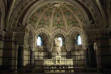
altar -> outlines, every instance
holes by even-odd
[[[47,72],[66,72],[67,71],[74,72],[73,59],[65,59],[67,58],[62,56],[63,54],[63,52],[61,52],[60,39],[59,41],[56,37],[55,39],[55,45],[53,50],[55,50],[55,52],[52,52],[52,58],[50,59],[44,59],[43,63],[44,67],[44,71]]]
[[[73,60],[71,59],[67,59],[61,57],[61,56],[57,56],[51,59],[44,59],[44,65],[73,65]]]
[[[49,59],[44,59],[44,63],[45,69],[44,68],[45,72],[65,72],[69,70],[71,71],[69,72],[74,72],[73,61],[72,59],[67,59],[63,58],[60,56],[56,56],[55,58]]]

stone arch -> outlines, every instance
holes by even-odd
[[[103,18],[105,17],[101,16],[101,12],[99,11],[99,9],[97,6],[93,1],[87,0],[87,1],[86,0],[82,1],[82,0],[79,0],[78,2],[83,5],[85,8],[87,8],[90,13],[92,16],[94,18],[95,24],[91,24],[89,23],[89,25],[92,25],[92,27],[90,27],[91,29],[92,27],[97,28],[99,27],[99,28],[102,28],[105,27],[105,22]],[[101,21],[98,20],[101,19]],[[102,27],[101,25],[103,25]],[[95,25],[96,27],[94,27]],[[103,21],[101,22],[101,21]]]
[[[36,39],[38,35],[39,36],[42,38],[43,42],[43,47],[45,50],[46,51],[50,51],[50,36],[48,32],[47,33],[45,29],[42,29],[38,30],[35,36]]]
[[[44,56],[40,56],[42,57],[48,59],[46,58],[51,58],[51,52],[50,54],[51,50],[51,40],[50,36],[46,33],[42,31],[38,33],[37,33],[35,38],[38,38],[36,37],[40,36],[42,40],[42,46],[38,46],[36,45],[37,50],[38,54],[40,52],[41,53],[42,51],[43,55]]]
[[[55,30],[52,34],[53,37],[52,38],[53,43],[52,41],[53,44],[52,44],[54,47],[54,40],[55,38],[60,36],[61,37],[63,38],[63,47],[62,47],[65,51],[65,42],[66,32],[65,31],[61,29],[59,29]]]
[[[62,35],[64,38],[66,35],[66,31],[65,31],[62,29],[56,29],[52,34],[53,38],[58,34]]]
[[[88,40],[86,32],[82,29],[77,27],[75,27],[70,30],[69,31],[67,35],[67,37],[68,35],[70,39],[73,39],[71,40],[75,42],[76,40],[77,35],[79,34],[81,36],[82,42],[83,43],[82,46],[83,49],[86,49],[87,45],[87,38]],[[72,44],[72,46],[73,46],[73,45]]]
[[[39,28],[41,29],[36,30],[35,34],[36,33],[37,36],[39,33],[44,33],[48,35],[46,36],[50,36],[51,35],[49,31],[48,30],[44,28]]]

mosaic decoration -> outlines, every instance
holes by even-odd
[[[45,12],[44,12],[43,16],[41,18],[39,24],[38,22],[38,27],[49,26],[50,24],[50,20],[52,13],[52,8],[50,8]]]
[[[47,27],[51,25],[52,22],[53,27],[60,28],[64,28],[65,26],[63,25],[67,25],[71,27],[76,27],[74,26],[78,27],[76,26],[80,27],[76,18],[75,17],[76,14],[78,17],[82,17],[80,16],[82,15],[78,16],[79,15],[78,10],[77,8],[72,6],[73,5],[64,4],[66,3],[62,4],[58,4],[57,3],[53,4],[50,4],[46,5],[40,9],[38,10],[32,15],[30,19],[30,23],[33,24],[37,25],[38,28],[47,26]]]
[[[61,9],[56,9],[56,11],[54,15],[53,25],[59,27],[63,26],[64,24],[63,15],[61,11],[59,10]]]
[[[33,14],[32,15],[30,18],[29,23],[32,24],[36,24],[41,15],[41,13],[44,12],[42,11],[46,9],[44,7],[39,9]]]
[[[76,26],[78,25],[78,21],[74,18],[74,14],[72,14],[69,10],[65,9],[64,10],[64,14],[66,18],[67,22],[68,27],[69,26],[73,26],[71,27]]]

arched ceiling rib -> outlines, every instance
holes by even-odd
[[[55,14],[57,15],[59,15],[60,13],[61,16],[62,17],[57,19],[61,19],[57,21],[59,21],[63,24],[61,24],[61,25],[64,24],[65,26],[65,24],[70,25],[72,24],[75,25],[79,26],[83,24],[84,25],[85,24],[86,26],[87,22],[85,22],[89,20],[88,19],[87,15],[80,5],[79,6],[76,2],[72,2],[75,4],[73,4],[70,2],[68,2],[64,0],[64,2],[60,1],[53,2],[52,0],[52,2],[48,1],[50,2],[46,1],[46,4],[44,1],[44,7],[47,7],[47,5],[52,5],[48,7],[54,7],[54,3],[58,3],[56,4],[60,3],[61,5],[58,9],[57,7],[55,12],[54,13],[54,15],[55,15]],[[33,14],[30,16],[29,14],[29,16],[28,15],[27,13],[26,18],[28,16],[29,17],[31,17],[32,17],[32,18],[31,21],[33,19],[35,21],[37,18],[33,17],[32,16],[35,16],[33,15],[35,13],[37,15],[38,14],[39,15],[39,12],[37,11],[35,12],[30,12],[30,14]],[[73,19],[67,21],[67,19],[70,19],[68,18],[67,17],[67,16]],[[47,11],[51,11],[51,15],[52,13],[52,12],[54,8],[50,10]],[[42,6],[41,5],[40,9],[44,8]],[[63,17],[63,19],[62,22],[60,21]],[[54,17],[55,20],[56,16],[55,16],[52,16]],[[34,24],[34,23],[32,24],[37,25],[39,24]],[[49,12],[44,13],[46,14]],[[56,21],[54,24],[57,23]],[[66,19],[67,22],[65,22]],[[56,13],[57,10],[57,14],[56,14]],[[67,15],[70,14],[69,16]],[[79,25],[78,23],[79,21]],[[73,8],[74,7],[76,8]],[[37,16],[36,16],[37,17],[39,16]],[[53,21],[54,23],[54,20]],[[68,23],[69,22],[71,23]],[[60,25],[59,23],[58,24]],[[34,19],[35,18],[35,20]]]
[[[104,28],[105,24],[104,26],[105,23],[103,17],[101,16],[101,12],[99,11],[97,5],[93,2],[95,1],[87,0],[78,0],[79,3],[83,5],[83,7],[85,7],[91,15],[94,20],[95,24],[92,24],[92,27],[96,26],[95,27],[95,28]],[[87,11],[86,10],[86,12],[87,12]],[[100,21],[100,19],[101,19],[101,20]],[[101,26],[102,24],[102,27]]]
[[[46,0],[48,1],[44,0],[25,0],[20,2],[23,2],[17,6],[16,5],[12,13],[10,18],[8,19],[10,19],[8,23],[9,23],[9,27],[8,25],[7,29],[16,29],[18,24],[20,24],[20,27],[23,27],[28,24],[26,22],[31,16],[31,14],[35,12],[39,8],[42,6],[43,6],[48,3],[54,2],[53,0]],[[91,26],[93,25],[94,28],[95,26],[95,25],[99,27],[100,27],[99,24],[101,25],[105,22],[100,21],[99,19],[103,20],[101,19],[103,18],[100,14],[100,13],[94,4],[89,0],[55,0],[55,3],[57,1],[64,2],[68,2],[65,4],[69,3],[73,5],[78,4],[76,5],[80,8],[78,8],[80,11],[83,18],[79,19],[81,18],[78,19],[81,20],[84,25],[87,24],[88,24],[89,27],[93,27]],[[91,24],[90,22],[86,20],[87,19],[86,17],[89,16],[85,14],[88,14],[85,12],[87,12],[81,4],[83,4],[89,11],[93,17],[95,22],[96,22],[96,24]],[[62,15],[64,13],[64,15],[63,15],[66,19],[67,21],[67,17],[64,12],[65,12],[62,8],[61,10],[63,11]],[[54,17],[53,14],[55,14],[54,12],[52,15],[52,17]],[[76,2],[78,1],[81,3]],[[83,19],[85,18],[85,20]]]
[[[29,20],[29,22],[26,22],[31,24],[34,25],[35,28],[36,26],[39,28],[45,26],[50,25],[58,27],[66,26],[66,27],[70,26],[74,27],[72,26],[78,26],[78,27],[82,24],[77,23],[79,22],[79,18],[77,16],[77,12],[78,14],[79,12],[76,8],[74,12],[73,10],[73,6],[69,5],[71,6],[64,4],[66,5],[61,5],[60,3],[57,5],[60,5],[60,7],[55,7],[54,2],[52,5],[52,2],[49,6],[49,4],[45,5],[32,14]],[[81,16],[79,14],[78,15]],[[39,25],[40,27],[38,27]]]

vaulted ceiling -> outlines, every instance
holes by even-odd
[[[111,0],[0,0],[0,18],[2,18],[1,21],[2,29],[6,31],[24,31],[25,28],[29,25],[35,29],[48,25],[47,27],[51,26],[55,27],[59,27],[62,28],[62,26],[65,26],[66,31],[69,27],[73,27],[73,26],[82,28],[83,29],[89,30],[94,29],[102,29],[109,28],[111,23],[110,21],[111,17],[110,19],[111,13],[110,15],[111,9]]]
[[[36,29],[44,27],[57,28],[62,28],[66,29],[72,27],[82,27],[82,25],[81,21],[85,19],[84,18],[86,17],[82,16],[86,14],[81,10],[78,9],[80,8],[75,5],[76,6],[74,6],[68,3],[57,1],[55,2],[48,3],[41,7],[36,11],[32,13],[32,14],[27,22],[29,24],[34,25],[32,26]],[[85,18],[88,20],[88,17]]]

